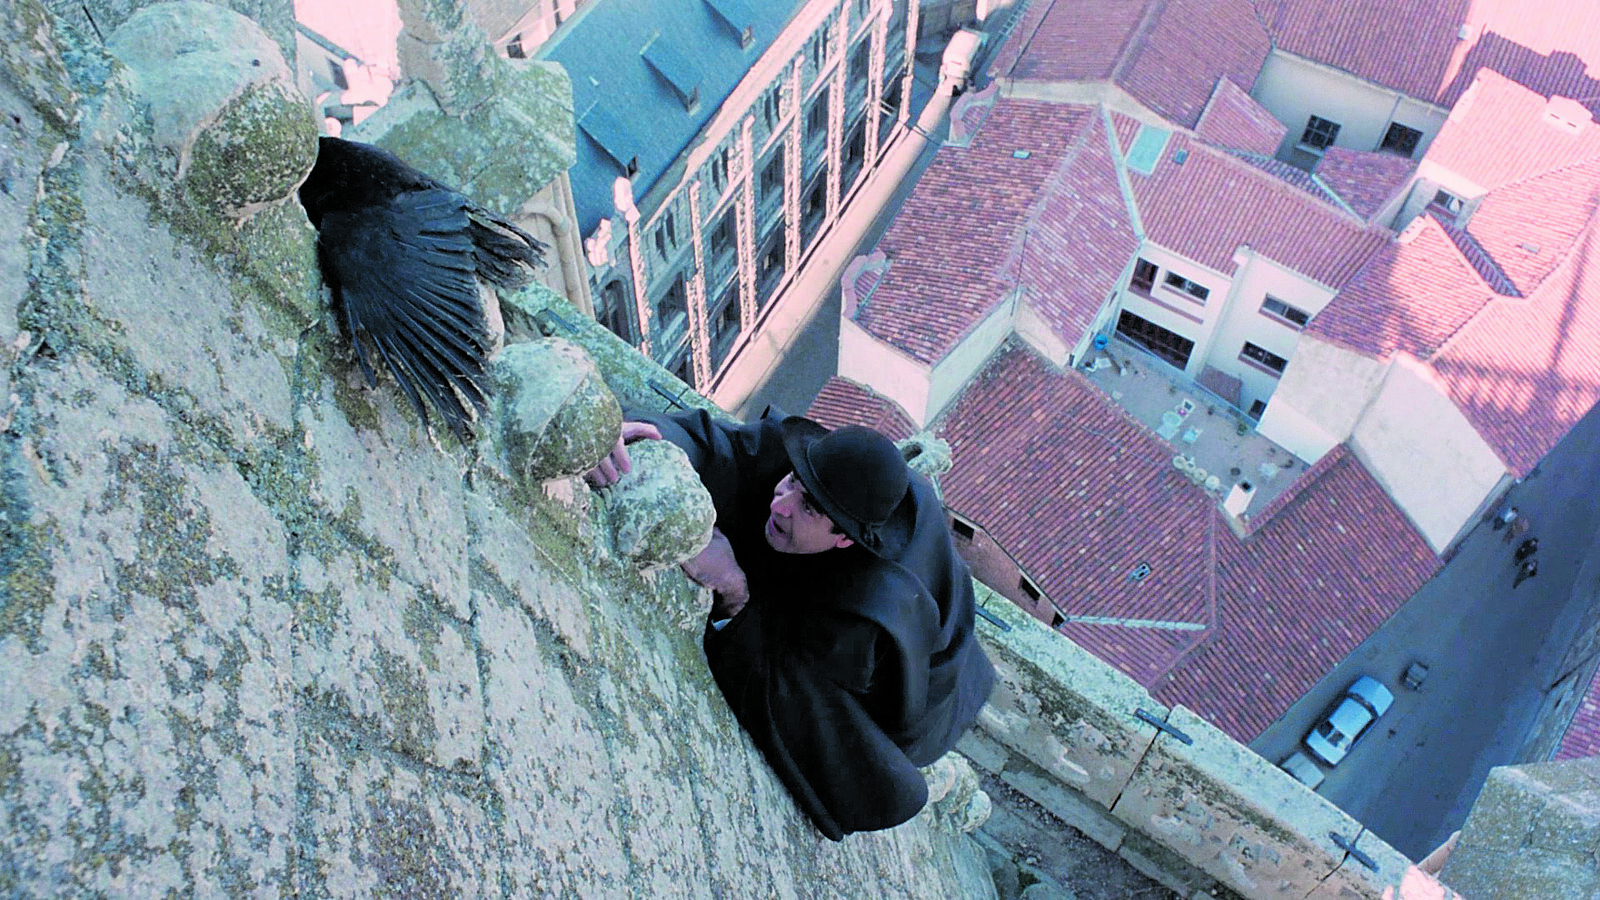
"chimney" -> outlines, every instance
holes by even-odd
[[[1245,512],[1255,492],[1255,486],[1250,481],[1239,481],[1233,487],[1223,503],[1224,511],[1236,519],[1241,517]]]

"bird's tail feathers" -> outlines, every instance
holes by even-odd
[[[527,232],[506,220],[478,207],[469,207],[469,230],[474,247],[478,274],[487,281],[503,289],[514,289],[532,282],[534,270],[545,266],[544,252],[548,246]]]

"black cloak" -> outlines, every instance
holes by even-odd
[[[720,631],[708,627],[703,642],[710,669],[735,715],[820,832],[835,841],[852,832],[888,828],[911,819],[925,804],[928,790],[919,769],[939,759],[971,725],[992,688],[995,673],[974,637],[975,604],[969,571],[954,549],[939,499],[925,477],[911,473],[916,525],[908,539],[887,541],[878,556],[857,545],[813,555],[780,554],[768,547],[763,531],[775,485],[791,471],[776,413],[744,426],[728,425],[698,411],[669,417],[640,415],[686,452],[714,501],[718,522],[750,584],[749,604]]]

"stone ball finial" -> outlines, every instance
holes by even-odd
[[[494,388],[493,426],[510,473],[525,487],[533,487],[552,479],[579,475],[594,467],[613,447],[622,422],[621,409],[593,361],[579,346],[563,339],[553,338],[510,344],[490,362]]]
[[[633,470],[609,489],[607,508],[614,549],[620,557],[630,560],[637,569],[650,570],[679,564],[699,553],[709,543],[716,517],[715,507],[685,454],[679,447],[665,441],[645,440],[629,445]]]
[[[313,166],[317,151],[317,129],[311,106],[295,86],[293,75],[275,42],[251,19],[216,4],[186,0],[149,6],[136,12],[111,35],[106,47],[127,67],[142,112],[148,119],[158,158],[154,167],[135,166],[136,175],[159,194],[170,195],[175,178],[180,200],[234,219],[244,219],[262,207],[289,197]]]

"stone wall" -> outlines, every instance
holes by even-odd
[[[1493,768],[1461,832],[1460,841],[1443,869],[1442,877],[1473,897],[1594,897],[1600,894],[1600,795],[1600,757],[1572,761]]]
[[[1455,895],[1329,802],[1186,709],[1160,706],[1135,682],[1057,634],[1008,601],[980,585],[980,605],[1010,628],[1008,632],[980,623],[980,631],[1003,680],[975,727],[959,747],[972,763],[1185,897],[1314,898],[1446,898]]]
[[[53,20],[36,0],[19,0],[0,19],[0,97],[7,134],[0,176],[0,666],[0,895],[11,896],[991,896],[987,865],[970,840],[932,815],[897,830],[833,844],[818,838],[731,717],[703,665],[697,626],[707,599],[669,566],[702,535],[645,533],[627,522],[688,522],[697,488],[679,456],[642,465],[655,481],[601,500],[568,474],[614,434],[618,406],[598,379],[647,387],[652,370],[620,344],[587,357],[568,342],[535,339],[527,314],[557,300],[539,289],[505,299],[518,332],[494,366],[500,400],[470,447],[423,429],[389,379],[370,391],[327,310],[305,217],[290,195],[316,152],[309,101],[297,96],[271,33],[223,8],[197,4],[128,12],[102,41]]]

